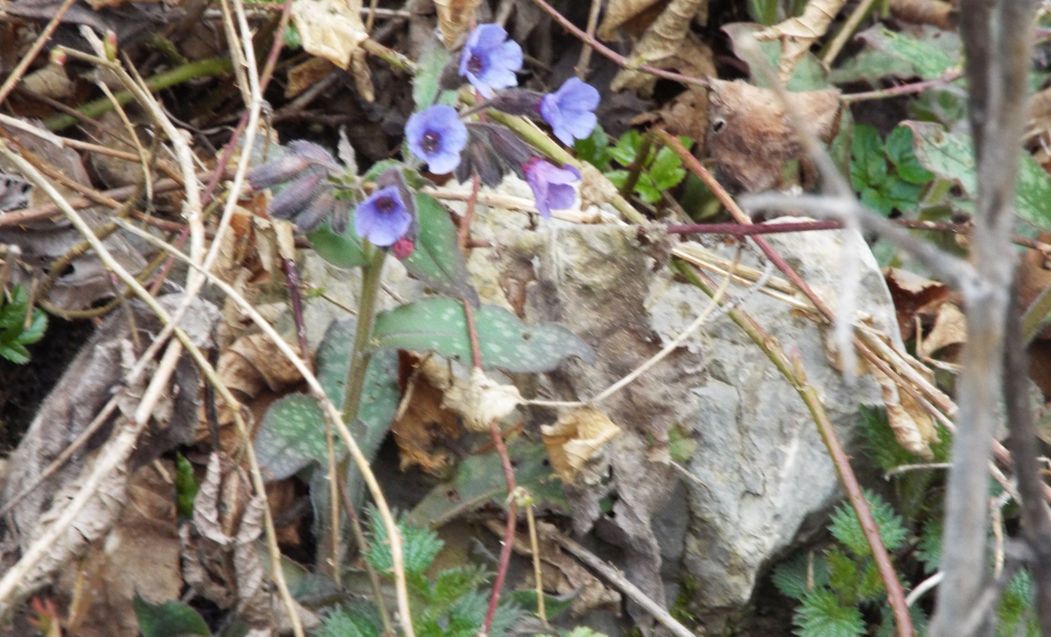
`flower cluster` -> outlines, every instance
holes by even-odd
[[[505,128],[484,122],[465,122],[455,109],[446,105],[434,105],[410,116],[405,129],[408,146],[414,156],[426,164],[428,171],[437,174],[453,173],[460,182],[476,173],[485,185],[495,186],[507,172],[514,172],[526,180],[535,195],[537,208],[546,219],[553,210],[570,208],[576,199],[573,184],[580,180],[580,173],[570,166],[560,168],[542,159],[515,135]],[[556,138],[568,146],[589,136],[598,122],[594,112],[599,102],[599,93],[595,88],[576,78],[567,79],[557,91],[545,94],[517,88],[516,74],[521,68],[523,60],[521,46],[509,39],[505,30],[497,24],[481,24],[470,33],[456,64],[458,75],[467,81],[484,100],[481,107],[538,118],[548,125]]]
[[[515,87],[523,61],[522,48],[497,24],[481,24],[470,33],[458,58],[447,67],[442,77],[460,83],[466,80],[483,101],[476,107],[462,114],[450,105],[436,104],[411,115],[404,127],[408,150],[434,174],[453,174],[461,183],[475,175],[488,186],[496,186],[508,172],[522,177],[534,193],[537,209],[545,219],[555,210],[571,208],[577,198],[575,185],[582,177],[571,164],[560,167],[544,159],[508,128],[470,115],[485,108],[536,118],[549,126],[555,138],[568,145],[590,136],[595,127],[599,93],[594,87],[574,77],[565,81],[556,91],[545,94]],[[254,170],[248,177],[255,189],[284,184],[271,203],[271,216],[294,220],[299,231],[308,232],[330,217],[333,231],[342,234],[348,225],[349,207],[336,193],[350,184],[340,181],[340,164],[322,146],[301,140],[290,143],[281,157]],[[407,258],[414,250],[416,227],[414,201],[401,170],[389,169],[377,179],[377,188],[357,205],[354,212],[354,233],[371,244],[389,249],[399,258]]]

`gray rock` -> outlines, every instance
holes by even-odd
[[[798,542],[806,521],[826,512],[841,496],[834,470],[802,399],[745,333],[726,316],[715,317],[663,361],[600,406],[626,431],[610,445],[594,474],[605,478],[569,489],[576,532],[591,531],[624,549],[623,572],[655,600],[666,603],[664,585],[686,574],[699,584],[699,616],[714,629],[746,608],[758,578],[768,564]],[[474,252],[471,273],[508,289],[508,276],[527,288],[526,320],[562,322],[598,350],[597,364],[570,363],[544,381],[537,391],[551,398],[588,399],[634,369],[690,324],[711,301],[700,290],[672,276],[666,266],[673,239],[619,226],[573,226],[555,221],[543,222],[535,232],[526,232],[524,215],[478,209],[474,227],[500,249]],[[859,404],[880,404],[880,392],[872,379],[860,378],[851,386],[829,362],[827,342],[832,334],[782,301],[732,285],[728,293],[735,298],[745,294],[741,307],[789,352],[797,355],[848,449],[854,436]],[[833,308],[843,286],[840,230],[771,237],[770,241]],[[862,275],[856,301],[870,323],[895,338],[898,333],[893,305],[876,262],[866,248],[859,256]],[[674,466],[668,449],[673,435],[696,442],[693,455]],[[709,240],[709,249],[732,259],[735,247]],[[746,250],[741,263],[762,269],[766,263]],[[600,500],[615,495],[611,514],[601,514]]]

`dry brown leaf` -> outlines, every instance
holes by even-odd
[[[472,431],[485,432],[489,430],[490,423],[497,422],[511,414],[522,401],[521,395],[514,385],[501,385],[486,376],[480,368],[474,368],[468,380],[455,379],[452,385],[445,390],[442,406],[460,415],[463,419],[466,428]]]
[[[604,13],[603,18],[597,29],[598,36],[608,41],[614,37],[617,30],[630,21],[637,19],[654,10],[659,10],[659,6],[664,0],[609,0]]]
[[[888,268],[883,273],[893,300],[902,339],[907,340],[913,336],[915,329],[915,319],[917,315],[924,317],[933,316],[941,305],[951,298],[951,289],[943,283],[925,278],[909,271],[897,268]]]
[[[221,353],[219,361],[218,370],[220,378],[227,387],[240,392],[249,397],[254,397],[266,388],[275,391],[300,382],[301,378],[297,370],[278,352],[277,347],[269,337],[261,333],[255,333],[240,338]]]
[[[678,53],[689,32],[692,19],[702,7],[706,5],[706,0],[672,0],[635,45],[630,58],[629,67],[645,64],[659,64]],[[628,68],[618,72],[611,84],[611,90],[618,91],[626,88],[645,91],[651,91],[656,79],[650,74]]]
[[[929,24],[945,30],[955,30],[956,15],[957,11],[953,3],[937,0],[890,0],[890,9],[893,16],[900,21],[915,24]]]
[[[939,307],[932,330],[924,337],[920,349],[920,355],[930,358],[939,351],[951,346],[963,345],[966,341],[966,318],[962,311],[954,303],[944,303]]]
[[[140,467],[132,476],[127,490],[127,503],[114,528],[106,538],[94,542],[76,568],[65,571],[59,585],[62,594],[70,599],[67,623],[69,634],[84,637],[136,637],[140,633],[132,602],[137,594],[155,604],[179,598],[182,586],[180,563],[180,543],[176,527],[175,490],[170,478],[175,466],[169,461]]]
[[[730,184],[749,192],[768,190],[777,186],[782,177],[785,162],[802,159],[804,154],[790,121],[774,91],[753,86],[741,80],[725,81],[712,79],[710,93],[708,149],[723,179]],[[826,90],[789,93],[795,108],[811,125],[812,130],[826,144],[836,135],[840,120],[840,103],[838,90]]]
[[[1047,287],[1051,286],[1051,261],[1048,260],[1043,252],[1036,250],[1026,250],[1020,260],[1017,272],[1018,303],[1021,308],[1028,308]],[[1051,326],[1043,330],[1037,335],[1037,339],[1051,339]],[[1038,237],[1039,241],[1048,242],[1051,238],[1051,233],[1041,233]]]
[[[482,0],[434,0],[434,4],[438,17],[439,27],[442,40],[447,48],[452,49],[459,43],[473,20],[476,11]]]
[[[674,135],[684,135],[702,143],[707,135],[708,127],[708,88],[692,85],[663,105],[659,110],[642,114],[632,119],[632,125],[658,123]],[[694,77],[715,77],[717,73],[711,48],[692,34],[688,34],[681,44],[677,53],[660,66]]]
[[[294,98],[330,74],[334,68],[331,62],[324,58],[313,57],[291,68],[288,72],[288,83],[285,90],[284,96],[289,99]]]
[[[779,73],[782,81],[787,83],[796,64],[817,40],[824,36],[835,17],[845,4],[847,0],[810,0],[801,15],[786,20],[755,33],[754,37],[760,41],[780,40],[782,49],[779,66]]]
[[[352,71],[356,87],[363,98],[371,102],[374,98],[368,67],[364,62],[364,51],[358,47],[369,37],[361,18],[361,0],[294,0],[292,7],[292,18],[301,36],[304,49],[310,54],[326,59],[345,71],[349,67]]]
[[[934,457],[929,444],[938,440],[932,416],[906,392],[900,390],[896,382],[877,368],[871,366],[872,375],[880,385],[889,425],[898,443],[906,450],[928,461]]]
[[[391,429],[400,452],[400,468],[404,470],[416,464],[423,470],[436,475],[441,475],[449,464],[449,454],[437,446],[441,440],[458,438],[460,430],[455,413],[442,406],[443,393],[436,387],[422,373],[415,378],[410,394],[406,393],[406,409],[394,422]]]
[[[563,413],[555,424],[541,426],[542,437],[552,468],[564,483],[573,484],[581,471],[594,460],[598,459],[607,443],[617,436],[621,431],[620,427],[613,423],[605,413],[592,407],[581,407]]]

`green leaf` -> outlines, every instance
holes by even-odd
[[[337,608],[329,613],[323,620],[322,626],[318,632],[316,637],[379,637],[381,633],[380,623],[378,617],[374,617],[375,611],[370,608],[366,610],[359,608],[349,610],[342,608]]]
[[[651,176],[647,173],[641,173],[633,191],[645,202],[652,205],[660,201],[662,197],[662,191],[655,185]]]
[[[458,464],[454,478],[449,482],[435,486],[413,509],[408,518],[414,524],[436,528],[463,514],[477,509],[490,502],[500,504],[506,499],[507,493],[499,456],[493,450],[485,454],[469,456]],[[547,463],[547,456],[543,445],[529,441],[520,436],[509,442],[508,450],[515,468],[517,483],[528,490],[536,500],[551,508],[562,508],[565,504],[565,497],[559,480],[555,477]]]
[[[607,135],[600,125],[596,125],[589,136],[585,139],[577,140],[574,145],[574,150],[578,158],[591,164],[601,171],[607,170],[610,159],[609,144]]]
[[[397,525],[402,538],[403,560],[406,573],[412,575],[421,575],[429,568],[444,545],[435,532],[425,527],[409,523],[404,519],[399,519]],[[392,573],[393,565],[387,532],[375,507],[369,506],[370,538],[368,550],[365,556],[371,566],[379,572],[388,574]]]
[[[910,121],[903,123],[913,131],[916,147],[916,156],[922,165],[939,177],[954,181],[963,189],[969,199],[973,200],[977,192],[977,181],[972,143],[969,135],[962,133],[950,133],[938,124]],[[1019,217],[1043,229],[1051,229],[1051,179],[1043,168],[1029,155],[1019,150],[1021,157],[1015,202],[1015,210]]]
[[[942,555],[942,541],[943,527],[940,520],[932,520],[923,526],[916,552],[916,556],[924,564],[924,573],[933,574],[939,569]]]
[[[922,166],[916,157],[912,131],[904,126],[898,126],[889,135],[886,142],[886,148],[887,156],[894,165],[897,175],[903,180],[911,184],[924,185],[933,179],[933,174]]]
[[[556,369],[568,356],[577,356],[589,362],[595,355],[590,347],[566,328],[553,324],[528,326],[506,309],[483,305],[475,311],[475,321],[482,362],[485,367],[495,367],[511,372],[540,372]],[[373,331],[373,340],[379,349],[404,349],[422,352],[432,351],[442,356],[467,362],[472,358],[463,305],[459,300],[441,297],[420,300],[378,314]]]
[[[883,180],[887,173],[886,159],[884,155],[883,144],[876,129],[868,125],[860,124],[855,127],[851,147],[851,177],[853,186],[859,190],[866,186],[876,187]]]
[[[176,454],[176,470],[175,479],[177,511],[180,517],[189,519],[192,515],[194,502],[199,486],[195,477],[192,465],[188,459],[180,453]]]
[[[642,135],[636,129],[630,129],[621,136],[614,147],[608,151],[613,160],[626,167],[630,166],[636,159],[642,142]]]
[[[316,401],[308,395],[296,393],[285,396],[272,404],[263,418],[255,440],[255,447],[259,462],[269,479],[281,479],[292,475],[313,462],[323,464],[328,460],[324,416]],[[393,420],[400,394],[397,370],[397,357],[395,351],[375,352],[367,368],[358,421],[349,427],[365,457],[372,458]],[[353,320],[333,321],[318,349],[318,378],[326,393],[338,409],[342,409],[354,327]],[[337,459],[345,453],[342,441],[336,436]]]
[[[549,620],[556,619],[571,608],[573,600],[578,596],[579,592],[575,591],[562,595],[544,594],[546,616]],[[537,595],[535,589],[522,589],[508,592],[507,597],[518,606],[527,609],[537,609]]]
[[[998,624],[996,633],[997,637],[1019,636],[1032,637],[1038,637],[1040,632],[1033,603],[1034,587],[1032,578],[1028,571],[1022,570],[1009,582],[1002,595],[997,613]]]
[[[833,593],[823,590],[816,590],[805,597],[801,606],[796,610],[793,619],[796,629],[795,634],[801,637],[858,637],[865,634],[865,624],[859,610],[855,607],[842,606]]]
[[[881,25],[877,25],[857,35],[870,48],[910,65],[912,73],[908,75],[895,74],[901,78],[917,76],[923,79],[935,79],[957,66],[962,58],[962,46],[959,36],[953,32],[927,27],[918,30],[919,36],[889,30]],[[882,78],[864,78],[871,80]]]
[[[830,71],[829,80],[834,84],[852,84],[860,82],[866,82],[874,85],[884,78],[909,78],[916,75],[915,69],[911,63],[902,58],[890,55],[882,51],[869,48],[861,51]]]
[[[828,565],[823,558],[815,556],[811,561],[806,553],[800,553],[778,566],[774,571],[771,579],[776,588],[784,595],[793,599],[802,600],[810,591],[826,587],[829,582]]]
[[[607,179],[618,189],[623,189],[627,181],[629,173],[627,170],[617,169],[618,170],[608,171],[604,173]]]
[[[209,637],[211,633],[206,623],[199,613],[188,605],[178,601],[171,601],[155,605],[136,595],[133,601],[133,605],[139,628],[143,637],[183,637],[198,636]]]
[[[24,346],[16,342],[4,344],[0,343],[0,356],[15,364],[25,364],[29,362],[30,358],[30,353]]]
[[[459,248],[457,230],[444,206],[435,198],[427,194],[416,193],[415,200],[418,228],[416,246],[411,256],[403,262],[410,275],[439,292],[459,298],[465,298],[477,305],[477,294],[470,284],[464,257]]]
[[[436,40],[432,40],[418,60],[416,72],[413,79],[413,99],[416,111],[420,111],[434,104],[438,97],[442,72],[450,59],[449,53]]]
[[[361,240],[357,235],[354,229],[354,211],[352,208],[349,213],[349,219],[346,230],[341,234],[336,233],[324,224],[307,235],[311,245],[318,255],[330,263],[340,268],[349,269],[364,266],[367,262]]]
[[[889,552],[895,551],[905,543],[908,533],[900,516],[878,495],[867,490],[864,494],[884,545]],[[871,555],[871,551],[855,512],[847,502],[837,507],[832,517],[829,530],[833,536],[856,556],[866,557]]]
[[[30,325],[23,330],[17,337],[18,343],[25,345],[33,344],[39,341],[43,338],[48,322],[46,314],[38,308],[34,308],[33,315]]]
[[[657,190],[667,190],[678,185],[686,175],[685,169],[683,169],[681,160],[676,153],[669,148],[665,147],[658,151],[652,163],[647,170],[647,173],[652,179]]]

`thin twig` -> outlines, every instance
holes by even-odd
[[[4,102],[11,92],[22,78],[29,66],[35,61],[36,57],[50,39],[53,33],[62,22],[65,15],[72,6],[76,0],[64,0],[33,43],[19,61],[0,87],[0,105]]]
[[[584,41],[577,65],[574,70],[577,77],[582,80],[587,79],[591,56],[593,48],[589,43]],[[601,10],[602,0],[591,0],[586,28],[586,34],[592,41],[597,27],[599,15]]]

